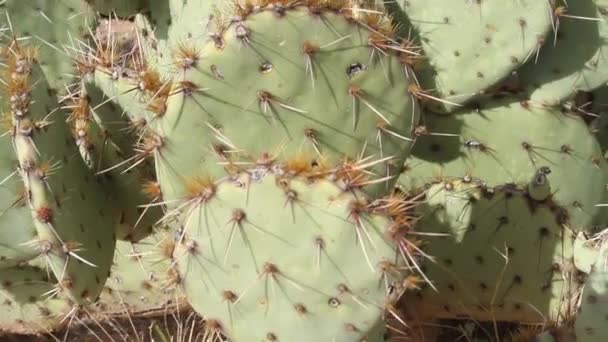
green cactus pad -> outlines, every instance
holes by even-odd
[[[446,178],[472,178],[486,183],[489,187],[509,183],[527,186],[534,175],[545,166],[551,174],[546,175],[552,199],[568,211],[567,227],[576,231],[591,228],[604,209],[595,206],[604,199],[607,166],[599,145],[582,119],[576,115],[548,109],[539,109],[528,103],[510,103],[506,100],[481,104],[478,109],[449,116],[429,115],[425,117],[425,130],[418,130],[430,134],[419,136],[412,153],[413,157],[407,163],[399,182],[405,189],[418,188],[434,181]]]
[[[105,100],[101,92],[90,83],[87,88],[82,87],[80,94],[75,95],[67,106],[71,109],[71,123],[75,139],[83,157],[93,173],[97,175],[111,201],[120,212],[121,219],[116,232],[117,239],[137,242],[153,232],[154,224],[163,216],[160,206],[143,208],[141,207],[159,199],[157,194],[146,194],[147,184],[153,183],[155,175],[153,167],[149,161],[140,162],[136,157],[137,135],[133,133],[137,128],[122,112],[121,108],[113,103]]]
[[[124,241],[117,242],[117,248],[111,273],[105,288],[99,300],[99,311],[106,315],[121,314],[128,312],[133,316],[137,316],[141,313],[149,314],[161,312],[166,312],[176,305],[183,304],[183,297],[178,293],[176,288],[167,281],[167,274],[171,267],[170,254],[172,250],[165,247],[173,245],[173,235],[161,238],[159,233],[148,237],[135,244]]]
[[[524,189],[509,185],[487,188],[480,182],[453,180],[432,185],[425,193],[425,203],[418,208],[421,219],[417,227],[422,234],[427,233],[425,253],[432,255],[436,262],[425,262],[426,275],[434,285],[437,291],[427,285],[420,293],[406,297],[407,308],[421,319],[426,317],[455,319],[460,318],[481,321],[516,321],[520,323],[542,323],[548,319],[555,320],[567,319],[576,309],[576,291],[581,284],[577,284],[573,258],[573,239],[569,238],[569,232],[563,227],[562,216],[565,209],[548,200],[542,202],[531,199]]]
[[[70,58],[70,53],[73,48],[79,49],[84,36],[89,35],[89,29],[95,22],[95,13],[86,2],[82,0],[25,1],[19,0],[8,0],[3,2],[0,11],[0,23],[6,27],[12,27],[13,33],[18,37],[28,36],[39,45],[39,56],[40,64],[54,92],[62,94],[65,90],[64,85],[70,82],[65,75],[73,75],[72,62]]]
[[[4,333],[31,334],[43,334],[57,329],[69,320],[62,321],[71,308],[68,301],[57,297],[47,298],[49,292],[53,290],[52,280],[49,280],[44,270],[30,266],[21,266],[12,268],[3,269],[0,273],[0,309],[2,313],[0,317],[0,336]]]
[[[555,105],[570,97],[578,91],[590,91],[608,83],[608,23],[606,15],[608,8],[605,2],[598,0],[587,0],[569,1],[559,0],[557,12],[566,11],[554,18],[555,25],[559,23],[557,33],[552,32],[549,36],[537,59],[532,59],[522,68],[518,72],[521,81],[532,102],[549,105]]]
[[[166,112],[160,113],[149,123],[163,141],[157,152],[162,156],[158,162],[158,174],[166,199],[182,198],[185,194],[186,180],[204,171],[213,177],[222,176],[227,168],[246,167],[274,160],[287,161],[299,154],[307,154],[331,165],[348,158],[352,160],[380,161],[371,170],[370,179],[394,177],[365,188],[375,195],[390,192],[398,167],[410,151],[413,127],[418,121],[418,107],[408,87],[412,82],[396,54],[390,48],[380,51],[369,44],[391,44],[385,37],[371,32],[361,25],[321,6],[317,10],[298,5],[289,6],[269,5],[253,13],[241,13],[242,21],[229,23],[210,40],[187,39],[188,35],[199,37],[197,32],[182,32],[183,39],[173,41],[172,54],[174,66],[182,76],[174,80],[174,93],[168,97]],[[392,32],[388,21],[380,16],[366,19],[368,24],[384,28],[387,35]],[[186,156],[184,148],[195,149]]]
[[[439,97],[452,103],[429,101],[429,107],[438,112],[451,111],[476,95],[482,94],[485,89],[500,81],[534,55],[539,46],[539,38],[543,38],[551,28],[551,10],[549,1],[525,0],[509,1],[399,0],[387,6],[397,12],[396,17],[406,14],[421,42],[423,50],[428,58],[428,65],[419,70],[417,76],[424,88],[435,93]]]
[[[39,255],[38,251],[28,243],[35,239],[37,234],[27,203],[25,192],[18,173],[18,163],[16,159],[9,135],[0,136],[0,269],[13,266],[21,262],[32,259]]]
[[[608,266],[606,250],[606,242],[605,237],[606,231],[603,232],[604,237],[598,242],[601,249],[596,262],[586,280],[580,304],[580,310],[576,318],[575,328],[576,332],[576,341],[583,342],[588,342],[603,341],[608,339],[608,326],[607,322],[608,316],[608,307],[606,304],[608,300]]]
[[[13,42],[4,73],[4,81],[7,85],[13,126],[12,133],[13,144],[20,167],[20,173],[29,195],[29,205],[39,237],[35,244],[59,281],[59,286],[75,303],[82,304],[96,299],[101,291],[109,272],[113,256],[115,243],[114,229],[120,218],[112,204],[104,195],[103,189],[84,163],[74,142],[66,114],[59,106],[38,64],[33,47]]]
[[[383,204],[367,206],[362,192],[346,192],[326,179],[279,178],[268,171],[259,170],[257,178],[243,174],[235,180],[228,180],[214,185],[207,183],[185,211],[184,229],[176,234],[177,243],[174,255],[185,293],[195,310],[202,314],[217,333],[225,333],[231,340],[274,341],[358,341],[381,322],[384,309],[390,306],[402,291],[404,273],[394,241],[398,225],[383,214]],[[398,239],[399,244],[407,245],[405,240]]]

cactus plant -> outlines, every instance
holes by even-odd
[[[174,254],[185,293],[195,309],[214,322],[216,333],[226,335],[233,340],[286,340],[301,341],[316,340],[354,341],[365,337],[381,319],[385,309],[394,314],[394,296],[402,291],[407,279],[400,269],[405,265],[404,260],[394,261],[397,254],[409,255],[413,249],[404,233],[409,222],[400,209],[401,201],[368,203],[363,194],[345,192],[337,185],[324,179],[286,178],[274,175],[270,171],[256,179],[246,175],[231,181],[201,184],[201,195],[188,210],[186,224],[178,235]],[[292,330],[307,331],[305,335],[293,335]],[[264,198],[264,205],[259,205],[255,198]],[[408,279],[417,279],[414,273]]]
[[[103,324],[184,308],[163,305],[170,299],[184,297],[206,323],[191,326],[193,339],[247,341],[311,340],[380,342],[390,334],[437,341],[453,338],[442,326],[471,340],[573,340],[596,340],[601,337],[602,258],[608,205],[604,97],[607,79],[603,61],[606,6],[599,0],[560,1],[334,0],[160,0],[156,1],[70,0],[28,2],[8,0],[0,4],[5,29],[1,49],[5,133],[0,139],[0,277],[12,286],[14,279],[41,279],[40,288],[54,295],[49,302],[33,301],[13,307],[37,314],[24,317],[14,308],[0,323],[1,331],[32,333],[61,327],[56,317],[80,318],[82,312],[111,339]],[[31,289],[5,285],[1,292],[15,302]]]

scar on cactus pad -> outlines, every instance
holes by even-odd
[[[332,165],[361,163],[357,167],[366,164],[369,171],[349,181],[356,187],[363,187],[378,196],[389,192],[397,177],[397,173],[413,142],[412,128],[419,121],[419,110],[413,94],[409,93],[409,85],[413,84],[405,65],[400,62],[401,48],[392,42],[393,29],[389,20],[381,15],[370,15],[363,24],[352,20],[347,5],[334,6],[321,2],[316,6],[268,4],[255,11],[245,6],[237,12],[241,21],[229,22],[216,21],[210,42],[199,38],[200,34],[187,31],[170,43],[174,74],[168,75],[149,66],[134,73],[144,76],[139,78],[123,77],[113,81],[110,70],[96,73],[95,78],[101,89],[125,102],[132,96],[128,91],[136,88],[146,104],[128,114],[142,118],[141,109],[147,109],[147,128],[156,143],[150,145],[149,155],[155,155],[159,178],[166,200],[184,198],[187,180],[204,173],[215,178],[229,170],[240,170],[274,161],[286,162],[301,154],[315,157],[317,162]],[[186,159],[182,150],[197,147]]]

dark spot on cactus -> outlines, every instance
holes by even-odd
[[[541,227],[539,230],[539,234],[541,239],[543,239],[549,236],[550,232],[550,230],[546,227]]]
[[[102,245],[100,241],[98,240],[96,240],[96,244],[99,249],[102,249]]]
[[[264,74],[271,72],[273,69],[273,65],[271,62],[265,61],[267,62],[262,62],[259,67],[259,71]]]
[[[519,25],[522,29],[526,27],[527,25],[527,20],[526,22],[525,18],[521,18],[518,20],[519,24]]]
[[[486,291],[488,287],[484,282],[480,282],[482,283],[479,283],[479,287],[482,292]]]
[[[46,317],[50,316],[51,314],[50,310],[44,307],[38,307],[40,315]]]
[[[511,256],[515,253],[515,249],[513,247],[509,246],[507,248],[507,256]]]
[[[269,333],[266,334],[266,340],[270,342],[273,342],[278,340],[278,339],[275,334],[269,332]]]
[[[516,311],[520,311],[522,308],[521,304],[517,303],[515,304],[514,305],[514,310]]]
[[[475,260],[479,265],[483,265],[484,264],[484,260],[482,256],[480,255],[476,256],[475,255]]]
[[[352,78],[361,72],[367,69],[368,68],[364,65],[358,62],[351,64],[346,68],[346,72],[349,79]]]
[[[562,145],[560,148],[560,152],[564,153],[565,154],[571,154],[573,151],[572,147],[571,147],[568,145]]]
[[[2,282],[1,285],[4,288],[10,288],[12,286],[12,282],[10,280],[6,280]]]
[[[452,284],[448,284],[447,287],[450,291],[455,292],[456,290],[454,285]]]
[[[520,285],[523,281],[522,277],[519,275],[515,275],[513,279],[513,283],[516,285]]]
[[[434,143],[430,145],[430,148],[431,152],[439,152],[441,150],[441,146],[438,144]]]
[[[298,303],[293,306],[297,313],[300,313],[298,314],[303,315],[307,313],[308,311],[304,305],[305,304]]]
[[[444,264],[447,266],[451,266],[453,265],[453,261],[451,259],[447,258],[445,259],[444,260]]]
[[[37,297],[33,296],[29,296],[28,298],[28,302],[31,303],[35,303],[37,299]]]
[[[443,23],[448,24],[450,21],[449,17],[445,17],[441,20],[443,20]]]
[[[486,37],[484,40],[484,41],[486,44],[490,44],[492,41],[493,40],[489,37]]]
[[[230,290],[224,290],[222,293],[222,295],[223,299],[232,303],[234,303],[238,298],[238,297],[235,292],[234,292]]]
[[[472,231],[476,231],[477,227],[477,225],[473,223],[468,226],[468,230]]]
[[[333,308],[336,308],[341,305],[340,299],[333,297],[328,300],[328,305]]]
[[[554,74],[557,75],[561,74],[561,70],[558,68],[554,68],[550,71]]]
[[[451,310],[449,306],[450,305],[443,305],[443,307],[442,307],[444,311],[449,312],[447,313],[451,312]]]
[[[450,96],[452,96],[456,95],[456,92],[453,90],[451,90],[448,92]]]
[[[459,51],[454,51],[454,55],[455,57],[459,57],[461,55]]]
[[[592,304],[598,303],[597,302],[597,297],[593,295],[588,295],[586,299],[587,303]]]

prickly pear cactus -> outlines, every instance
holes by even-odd
[[[414,33],[418,36],[428,64],[416,70],[423,89],[432,90],[441,101],[426,99],[430,108],[439,112],[452,111],[509,75],[514,70],[531,58],[544,42],[544,38],[552,26],[552,10],[549,1],[526,0],[520,1],[492,1],[412,0],[399,0],[391,2],[385,2],[385,6],[393,12],[397,18],[405,16]]]
[[[38,256],[39,252],[32,246],[28,243],[35,239],[37,235],[27,203],[27,195],[24,188],[18,173],[18,163],[11,143],[11,139],[10,135],[6,134],[0,137],[0,269],[17,265],[18,263],[32,259]],[[10,118],[4,118],[4,123],[10,127]]]
[[[117,242],[116,251],[110,277],[100,298],[98,306],[99,311],[105,315],[120,315],[126,312],[133,316],[137,316],[141,313],[150,314],[157,314],[166,312],[176,306],[186,307],[183,296],[179,293],[169,277],[171,266],[171,259],[174,243],[172,234],[164,237],[159,234],[148,237],[136,243],[125,241]]]
[[[43,0],[28,1],[14,0],[5,0],[0,8],[0,24],[9,31],[4,33],[10,39],[11,35],[22,38],[27,38],[35,42],[39,47],[40,66],[43,70],[47,80],[51,85],[53,92],[63,94],[66,86],[72,81],[68,75],[74,75],[70,58],[73,50],[79,50],[82,46],[82,38],[89,33],[90,27],[94,24],[95,18],[93,9],[84,0],[55,0],[51,1]],[[11,42],[3,41],[4,45]]]
[[[30,243],[37,248],[45,261],[58,279],[58,289],[63,291],[76,303],[85,303],[95,300],[101,291],[111,265],[115,242],[114,228],[120,218],[104,196],[104,192],[85,165],[73,140],[70,128],[62,111],[53,95],[37,61],[37,50],[32,46],[13,40],[7,48],[3,80],[6,85],[11,123],[11,138],[19,164],[19,172],[28,194],[27,201],[38,236]]]
[[[419,120],[418,106],[408,88],[413,82],[404,68],[390,38],[393,29],[389,20],[381,15],[369,15],[362,24],[350,19],[347,5],[338,1],[306,6],[298,4],[286,5],[279,2],[263,5],[257,10],[248,5],[233,11],[241,19],[231,22],[217,17],[211,24],[211,40],[198,39],[199,33],[192,31],[180,32],[180,36],[169,42],[171,46],[170,56],[174,74],[161,73],[150,67],[137,69],[140,78],[118,77],[120,93],[132,89],[145,99],[146,119],[149,126],[146,153],[156,159],[157,171],[165,199],[171,200],[185,196],[187,180],[202,173],[214,177],[225,174],[226,170],[240,170],[277,160],[286,161],[298,154],[315,155],[317,163],[357,162],[370,166],[368,175],[346,180],[356,187],[366,187],[372,193],[381,195],[389,192],[396,179],[397,173],[413,142],[412,128]],[[182,151],[193,146],[201,147],[186,159]]]
[[[588,228],[606,214],[596,204],[601,203],[606,193],[605,188],[607,166],[598,143],[581,117],[554,109],[536,107],[528,102],[511,102],[507,100],[483,102],[474,110],[469,111],[463,110],[451,116],[426,115],[424,125],[418,128],[419,137],[413,151],[413,158],[407,161],[399,182],[406,189],[420,188],[426,184],[446,178],[476,179],[490,187],[511,183],[524,186],[541,168],[547,172],[546,190],[555,202],[566,209],[565,222],[569,228],[576,231]]]
[[[431,186],[426,192],[425,202],[419,209],[421,218],[419,229],[432,237],[427,238],[426,254],[433,256],[434,262],[425,262],[426,276],[430,281],[421,292],[410,296],[406,308],[420,317],[450,318],[467,317],[481,321],[516,321],[522,323],[538,323],[547,320],[568,319],[576,312],[576,290],[582,286],[578,280],[573,258],[573,242],[564,226],[564,214],[568,211],[549,198],[542,200],[534,199],[528,189],[509,184],[490,188],[476,180],[447,179]]]
[[[580,311],[577,316],[575,326],[577,341],[586,342],[602,341],[608,338],[608,332],[606,322],[608,315],[608,309],[605,304],[608,299],[608,266],[606,250],[606,231],[591,241],[595,246],[598,251],[597,257],[593,266],[585,282],[585,287],[582,294]]]
[[[518,71],[518,75],[525,91],[534,103],[549,105],[558,105],[578,91],[590,91],[608,83],[608,53],[608,23],[607,19],[608,9],[607,4],[601,0],[582,0],[571,2],[563,0],[558,0],[553,15],[553,30],[542,48],[537,51],[533,62],[532,60]]]
[[[403,257],[417,258],[413,242],[407,240],[409,219],[401,210],[402,202],[397,198],[376,202],[367,202],[363,193],[346,191],[326,179],[282,178],[266,170],[263,174],[250,176],[245,173],[238,178],[215,183],[200,180],[196,196],[189,201],[183,230],[177,234],[174,256],[185,293],[193,307],[213,323],[212,332],[227,335],[231,340],[296,341],[358,341],[382,321],[384,310],[395,314],[394,299],[404,291],[405,277]],[[294,334],[293,331],[306,331],[306,334]],[[410,280],[418,278],[412,273]]]
[[[137,137],[132,133],[138,126],[122,114],[122,109],[103,97],[100,91],[94,87],[87,87],[81,84],[78,93],[73,93],[65,107],[70,109],[70,123],[75,141],[86,164],[101,183],[114,205],[120,212],[120,222],[116,229],[116,239],[136,242],[151,234],[154,230],[154,225],[162,216],[162,210],[159,206],[143,207],[159,199],[160,195],[153,185],[155,181],[154,167],[148,160],[137,160]]]
[[[54,279],[50,279],[44,270],[33,266],[18,266],[4,269],[0,273],[0,295],[2,299],[0,306],[2,313],[0,317],[0,336],[4,333],[37,334],[54,330],[67,323],[64,318],[71,309],[67,300],[53,296],[49,297],[49,293],[53,293]]]

